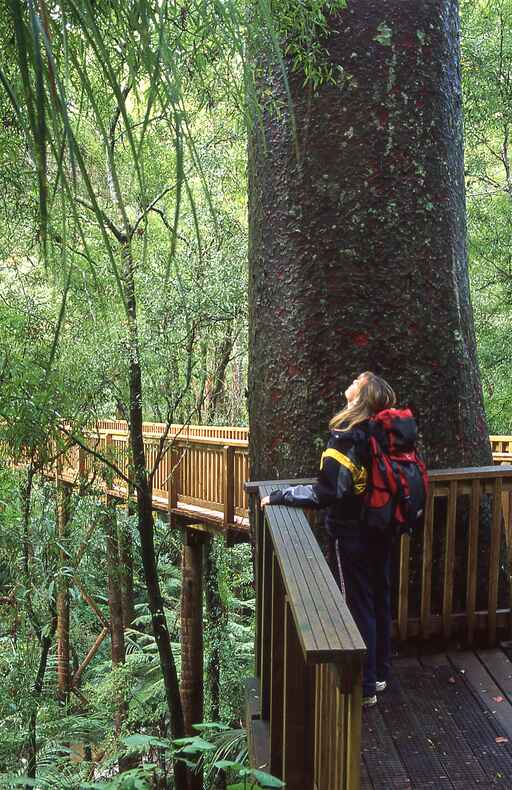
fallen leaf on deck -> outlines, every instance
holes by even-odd
[[[457,682],[455,678],[452,676],[451,675],[448,679],[448,682],[452,684],[455,684]]]
[[[497,696],[492,699],[497,703],[501,703],[504,701],[504,697],[502,696]]]
[[[500,743],[498,744],[504,743],[508,743],[508,738],[507,738],[503,736],[499,736],[495,738],[496,743]]]

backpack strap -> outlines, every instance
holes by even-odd
[[[365,467],[356,465],[347,455],[333,448],[329,448],[323,452],[321,458],[320,469],[322,469],[326,458],[332,458],[349,471],[352,477],[354,492],[357,495],[364,493],[367,487],[367,481],[368,475]]]

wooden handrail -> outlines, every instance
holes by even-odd
[[[302,511],[284,507],[267,507],[264,513],[259,509],[256,527],[257,624],[256,663],[260,686],[260,721],[267,724],[270,749],[270,771],[285,781],[289,790],[358,790],[359,774],[361,726],[362,662],[366,651],[363,641]],[[257,492],[262,496],[271,490],[262,485]]]

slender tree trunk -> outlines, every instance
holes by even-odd
[[[192,530],[185,528],[182,559],[181,625],[181,678],[180,687],[183,709],[185,733],[189,735],[195,734],[192,725],[203,722],[203,627],[202,590],[202,569],[203,537]],[[188,775],[188,790],[203,790],[202,772]]]
[[[134,483],[136,488],[138,527],[140,537],[141,555],[152,621],[153,631],[158,649],[170,719],[170,730],[173,738],[183,737],[184,725],[177,672],[171,648],[171,642],[163,606],[157,571],[154,541],[154,528],[152,508],[152,494],[146,467],[143,438],[142,383],[133,264],[129,242],[123,247],[123,275],[127,307],[129,354],[129,387],[130,393],[129,422],[130,442],[133,463]],[[176,790],[186,790],[186,770],[183,763],[176,761],[174,765],[174,774]]]
[[[136,616],[134,602],[133,558],[133,545],[129,524],[118,524],[118,535],[119,547],[118,545],[121,590],[121,596],[124,628],[132,628]],[[128,501],[128,515],[133,515],[133,507],[131,500],[132,492]]]
[[[70,615],[69,576],[62,571],[69,563],[69,553],[67,549],[68,537],[68,526],[70,510],[71,487],[67,484],[57,480],[57,532],[60,548],[59,555],[60,559],[56,601],[57,623],[57,672],[59,697],[63,701],[67,700],[71,686],[70,655]]]
[[[115,504],[111,497],[107,497],[104,506],[104,520],[106,540],[106,550],[108,585],[108,596],[110,619],[112,666],[117,666],[125,662],[125,647],[121,589],[121,575],[119,563],[116,515]],[[121,728],[119,723],[118,730]]]
[[[458,13],[457,0],[348,0],[347,8],[333,20],[327,46],[336,84],[324,84],[316,91],[303,85],[303,73],[287,70],[297,132],[294,137],[284,84],[278,69],[265,65],[266,82],[261,87],[264,136],[256,123],[250,146],[250,389],[251,473],[254,480],[310,474],[318,467],[318,445],[325,441],[328,419],[344,403],[342,392],[357,373],[370,369],[386,377],[396,389],[401,403],[412,402],[419,418],[424,450],[429,468],[487,464],[491,462],[478,368],[467,272]],[[274,103],[264,100],[268,90]]]
[[[212,422],[215,418],[224,393],[225,387],[226,371],[232,355],[233,347],[233,327],[231,321],[228,325],[217,356],[217,363],[213,375],[212,385],[207,404],[207,423]]]
[[[119,550],[116,507],[113,499],[107,496],[105,505],[104,518],[106,541],[109,609],[111,630],[111,650],[112,666],[116,667],[125,662],[125,648],[122,594],[122,574],[119,562]],[[117,710],[115,722],[115,729],[116,735],[120,735],[123,721],[126,717],[128,709],[125,700],[120,698],[117,703]],[[119,763],[119,769],[120,773],[136,765],[138,761],[131,758],[120,758]]]
[[[206,614],[206,641],[208,648],[205,676],[208,688],[209,708],[207,715],[209,721],[220,721],[220,702],[222,646],[226,639],[227,613],[222,601],[219,590],[218,571],[214,540],[210,537],[205,544],[204,558],[205,562],[204,575],[204,583]]]
[[[34,780],[36,776],[37,756],[37,725],[38,699],[42,691],[47,664],[48,656],[53,640],[55,634],[56,624],[56,618],[54,615],[52,622],[51,633],[46,635],[42,636],[40,644],[40,657],[38,669],[35,680],[33,693],[34,701],[34,707],[30,715],[29,724],[29,732],[27,756],[27,777]]]

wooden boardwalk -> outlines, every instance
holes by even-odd
[[[423,790],[440,788],[466,790],[497,787],[512,789],[512,665],[509,650],[497,648],[395,660],[389,688],[380,695],[378,706],[363,711],[361,789],[366,790]]]

